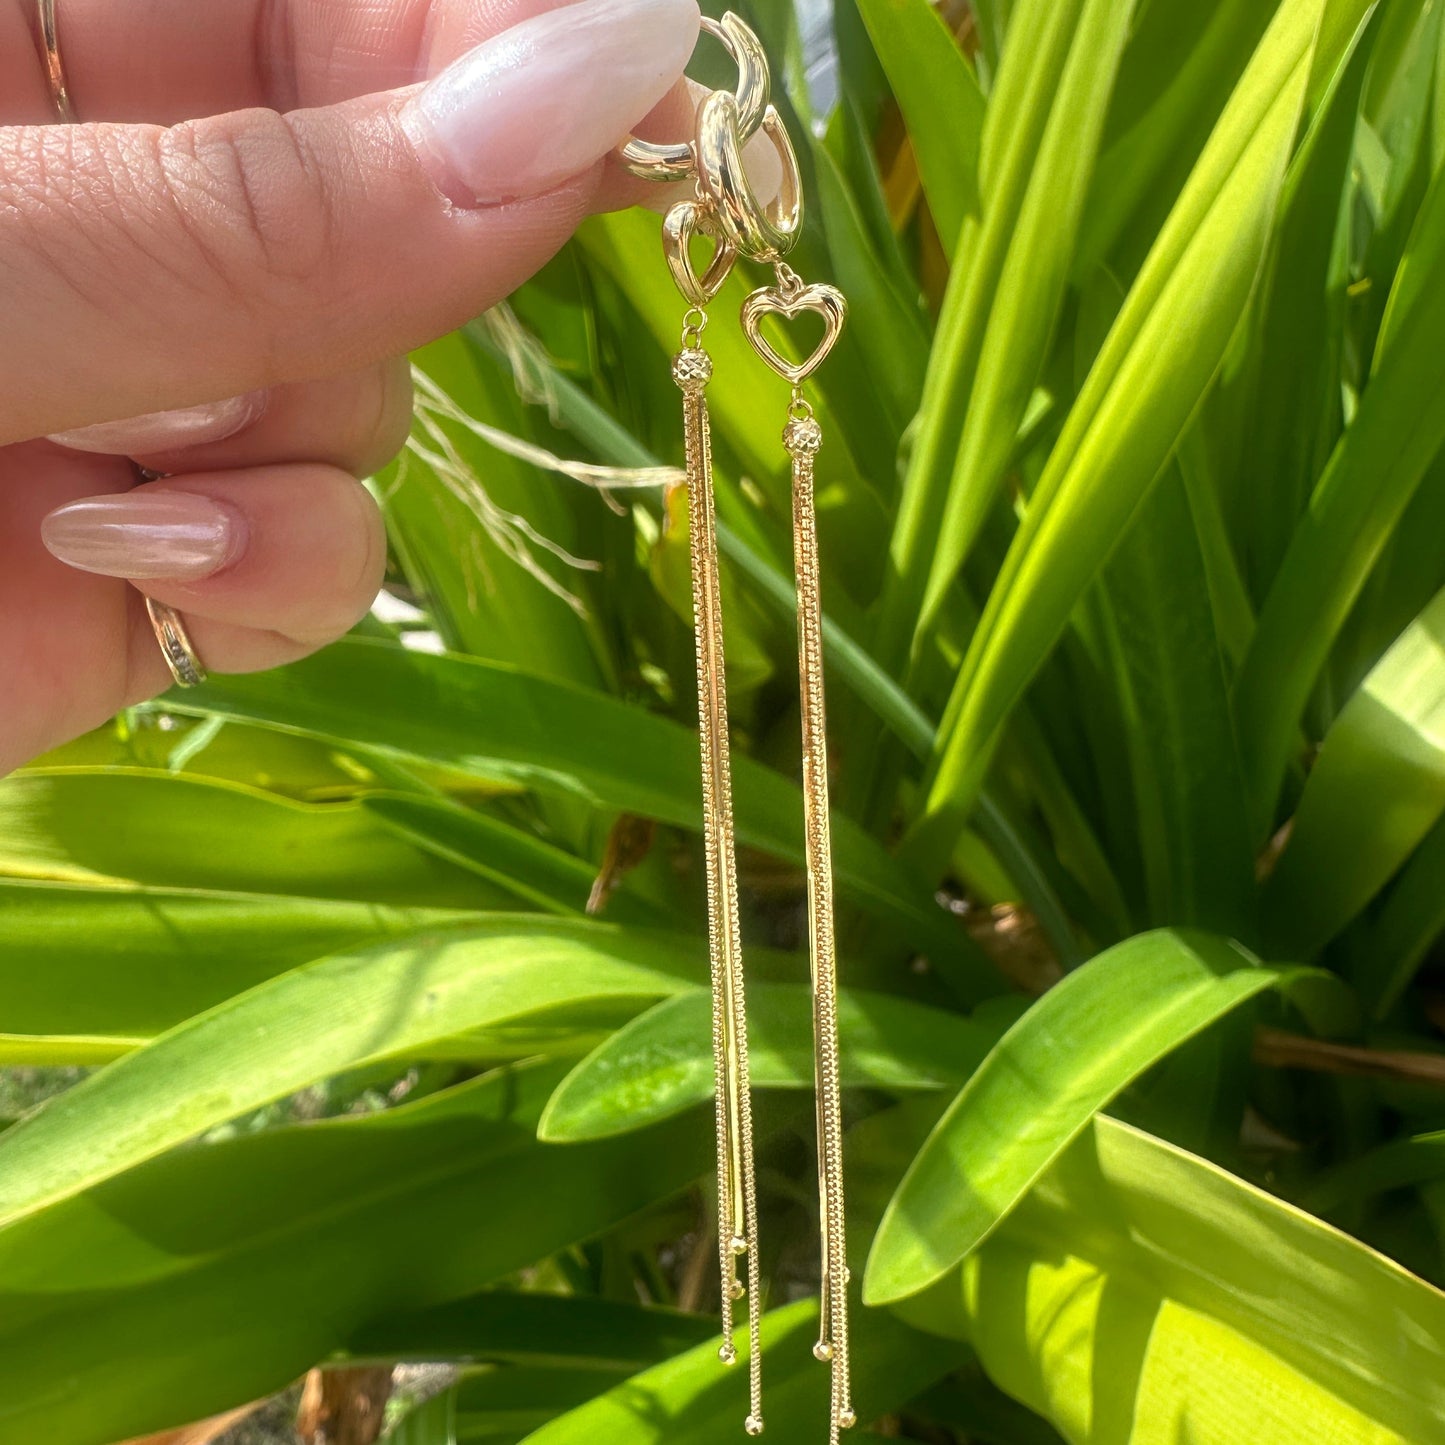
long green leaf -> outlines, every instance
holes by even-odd
[[[1438,339],[1445,333],[1445,172],[1436,177],[1409,246],[1395,287],[1414,304],[1393,303],[1386,317],[1371,376],[1352,422],[1339,441],[1299,523],[1259,617],[1257,629],[1236,686],[1235,710],[1258,832],[1269,828],[1307,699],[1335,639],[1429,463],[1445,443],[1445,371]]]
[[[1128,297],[1079,396],[1028,506],[955,685],[940,733],[938,765],[911,851],[934,871],[969,813],[1004,720],[1059,635],[1079,598],[1113,549],[1121,530],[1159,474],[1218,366],[1261,266],[1279,187],[1298,124],[1319,13],[1319,0],[1286,0],[1229,103]]]
[[[1275,972],[1261,968],[1241,949],[1218,938],[1164,931],[1141,935],[1115,947],[1074,972],[1030,1008],[983,1061],[923,1146],[887,1209],[874,1241],[865,1281],[865,1297],[876,1304],[896,1300],[922,1290],[982,1244],[1091,1119],[1131,1081],[1199,1031],[1278,980]]]
[[[357,1359],[466,1362],[487,1361],[538,1366],[577,1366],[629,1374],[701,1344],[716,1332],[707,1316],[598,1298],[497,1290],[454,1301],[420,1312],[390,1315],[370,1322],[347,1341],[347,1355]]]
[[[203,1417],[275,1392],[370,1324],[469,1295],[602,1231],[681,1189],[704,1170],[712,1150],[702,1132],[681,1124],[605,1144],[552,1149],[535,1141],[535,1115],[556,1080],[555,1068],[501,1071],[463,1088],[384,1114],[281,1128],[179,1150],[0,1232],[0,1445],[99,1445]]]
[[[122,883],[245,894],[345,899],[392,906],[471,908],[497,904],[510,895],[402,840],[374,820],[355,802],[316,804],[296,802],[252,788],[146,770],[87,768],[31,771],[0,782],[0,874],[81,883]]]
[[[572,1071],[551,1100],[541,1122],[542,1137],[557,1141],[604,1137],[668,1117],[713,1095],[709,994],[700,990],[683,993],[662,1002],[608,1038]],[[939,1089],[960,1082],[986,1053],[991,1041],[988,1032],[966,1019],[902,999],[846,990],[839,993],[840,1064],[843,1084],[906,1091]],[[749,1066],[755,1088],[811,1088],[813,1084],[813,1031],[810,992],[799,986],[763,985],[749,991]]]
[[[1151,923],[1197,927],[1248,939],[1254,932],[1255,891],[1249,817],[1233,726],[1222,645],[1217,632],[1206,569],[1182,477],[1173,469],[1140,508],[1128,533],[1106,569],[1103,584],[1116,661],[1116,688],[1124,715]]]
[[[921,183],[946,254],[952,259],[965,217],[978,209],[978,158],[984,122],[984,101],[978,82],[961,48],[928,0],[861,0],[858,6],[914,144]]]
[[[1420,844],[1381,909],[1377,925],[1365,934],[1354,976],[1375,1018],[1382,1019],[1388,1014],[1408,986],[1433,943],[1445,933],[1445,891],[1439,884],[1445,873],[1445,822],[1440,822]]]
[[[696,946],[667,937],[594,924],[495,914],[484,924],[427,933],[333,957],[272,980],[198,1017],[96,1074],[0,1138],[0,1225],[30,1215],[150,1159],[212,1127],[334,1074],[383,1058],[422,1054],[445,1039],[571,1002],[650,1000],[678,990],[701,967]]]
[[[964,422],[915,632],[915,645],[931,629],[945,595],[982,530],[989,509],[995,503],[1035,386],[1042,375],[1073,260],[1079,220],[1089,188],[1113,85],[1134,12],[1134,0],[1088,0],[1082,7],[1035,154],[1028,158],[1027,184],[1016,215],[987,210],[980,245],[990,246],[996,225],[1006,227],[1004,255],[983,336]],[[1000,110],[991,124],[1017,125],[1017,119]],[[1010,50],[999,87],[1006,85]]]
[[[1346,925],[1393,876],[1445,811],[1445,595],[1443,591],[1403,634],[1349,701],[1328,733],[1297,810],[1289,840],[1265,891],[1265,924],[1271,949],[1289,957],[1308,958]]]
[[[993,305],[1059,83],[1084,0],[1066,0],[1057,4],[1028,0],[1017,23],[1031,45],[1007,51],[985,121],[981,159],[982,215],[977,223],[970,215],[957,247],[961,262],[952,269],[926,380],[918,432],[911,451],[890,545],[891,566],[880,601],[874,652],[887,669],[902,674],[929,578],[928,567],[948,503],[948,490]]]
[[[286,971],[338,950],[399,937],[466,916],[434,910],[394,908],[344,901],[0,880],[0,1062],[12,1065],[98,1064],[112,1060],[195,1015]]]
[[[994,1381],[1054,1423],[1071,1445],[1138,1445],[1188,1440],[1193,1445],[1308,1445],[1314,1442],[1420,1445],[1437,1439],[1445,1409],[1439,1342],[1445,1329],[1445,1295],[1343,1234],[1204,1161],[1102,1116],[965,1268],[963,1303],[968,1332]]]
[[[696,734],[664,718],[605,695],[566,685],[498,664],[412,653],[385,643],[347,639],[302,662],[271,673],[215,678],[176,705],[301,731],[406,760],[421,759],[496,781],[580,797],[597,807],[635,813],[695,829],[701,823]],[[922,889],[880,846],[845,818],[834,818],[834,859],[839,890],[946,953],[962,949],[953,930]],[[803,856],[801,793],[795,784],[742,755],[734,763],[736,821],[739,840],[800,862]]]
[[[675,1445],[719,1445],[736,1438],[747,1410],[746,1390],[739,1376],[720,1375],[715,1341],[639,1375],[531,1435],[530,1445]],[[767,1428],[784,1438],[801,1439],[826,1421],[828,1378],[811,1354],[817,1331],[816,1309],[810,1302],[800,1302],[769,1313],[764,1319],[762,1341],[768,1374],[764,1418]],[[882,1313],[864,1315],[855,1322],[854,1382],[859,1420],[865,1423],[905,1402],[916,1391],[946,1374],[956,1351],[951,1345],[924,1337]]]

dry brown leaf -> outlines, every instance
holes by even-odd
[[[373,1445],[382,1432],[386,1406],[391,1394],[393,1372],[391,1366],[323,1370],[315,1369],[308,1375],[298,1411],[296,1430],[305,1445]]]
[[[652,819],[627,813],[619,815],[608,835],[601,867],[586,906],[586,913],[593,916],[600,913],[627,873],[644,861],[651,849],[655,835],[655,823]]]

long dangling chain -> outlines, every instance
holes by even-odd
[[[822,443],[822,431],[801,386],[832,348],[846,316],[846,301],[834,287],[807,285],[783,262],[776,262],[776,286],[755,291],[743,305],[744,330],[764,360],[793,384],[782,440],[791,460],[795,573],[797,595],[803,787],[813,1006],[821,1258],[820,1332],[814,1355],[831,1364],[830,1443],[837,1445],[839,1432],[857,1422],[851,1396],[841,1104],[837,1009],[837,960],[833,902],[821,606],[815,494],[815,460]],[[804,311],[820,313],[826,326],[823,341],[803,364],[788,364],[768,343],[759,329],[766,314],[794,317]]]
[[[674,204],[663,223],[664,255],[689,307],[672,375],[683,392],[709,913],[722,1305],[722,1361],[735,1362],[734,1303],[746,1294],[748,1306],[750,1410],[744,1426],[752,1436],[762,1432],[760,1353],[761,1306],[747,1036],[733,822],[717,537],[706,391],[713,365],[702,343],[706,311],[739,256],[775,267],[776,284],[749,294],[740,314],[744,332],[765,362],[793,385],[783,443],[791,459],[802,731],[802,759],[813,1003],[821,1256],[820,1332],[813,1353],[831,1366],[829,1445],[857,1421],[851,1393],[837,1002],[837,961],[833,903],[821,612],[814,473],[822,433],[802,386],[831,349],[846,319],[846,299],[831,285],[805,285],[783,259],[797,241],[802,223],[801,177],[790,139],[770,96],[766,58],[756,36],[735,14],[702,25],[725,45],[740,69],[736,93],[714,92],[699,107],[695,140],[671,145],[630,140],[620,158],[637,175],[664,181],[694,180],[695,198]],[[810,358],[790,363],[762,336],[762,321],[771,314],[789,320],[803,312],[821,315],[826,332]],[[742,145],[757,132],[767,137],[783,165],[777,199],[761,205],[742,164]],[[692,263],[691,244],[699,233],[713,239],[717,249],[700,277]],[[746,1283],[738,1275],[738,1259],[746,1257]]]
[[[731,788],[729,736],[720,581],[706,388],[712,374],[712,360],[701,344],[707,314],[696,304],[685,317],[682,348],[674,359],[672,374],[683,394],[705,845],[708,901],[717,1141],[718,1225],[722,1326],[721,1360],[735,1363],[733,1305],[746,1294],[748,1312],[750,1411],[746,1424],[749,1434],[761,1432],[760,1300],[755,1186],[745,1000]],[[746,1258],[746,1285],[738,1276],[738,1258]]]

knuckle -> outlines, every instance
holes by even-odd
[[[242,302],[262,302],[269,312],[301,300],[335,254],[334,207],[325,173],[286,116],[258,109],[184,124],[160,133],[157,164],[174,213],[202,261]]]

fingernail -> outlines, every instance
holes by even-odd
[[[47,439],[65,447],[88,452],[122,455],[161,453],[229,438],[257,419],[266,407],[267,393],[260,391],[191,407],[158,412],[53,434]]]
[[[487,205],[537,195],[580,173],[610,152],[660,100],[683,73],[701,25],[696,0],[581,0],[523,22],[479,46],[438,74],[404,105],[399,119],[442,193],[462,205]]]
[[[42,540],[49,551],[62,562],[85,571],[136,580],[153,579],[191,581],[210,576],[236,557],[244,543],[244,522],[227,507],[199,494],[161,489],[82,499],[51,512],[42,520]]]

